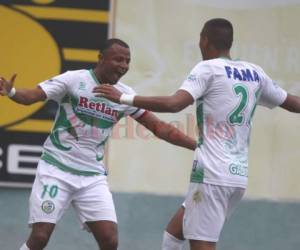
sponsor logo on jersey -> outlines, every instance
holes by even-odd
[[[238,164],[236,164],[232,163],[231,165],[230,163],[229,169],[230,173],[234,175],[245,176],[243,177],[248,177],[248,168],[245,166]]]
[[[44,212],[48,214],[52,213],[55,209],[55,206],[53,202],[49,200],[47,200],[43,202],[41,206],[41,208]]]
[[[85,97],[80,96],[78,105],[76,111],[90,115],[91,115],[97,118],[107,118],[108,120],[117,121],[119,115],[119,111],[114,109],[108,105],[104,102],[100,102],[92,101]]]
[[[195,74],[190,74],[187,78],[187,80],[193,82],[194,80],[195,82],[197,78]]]
[[[247,68],[239,69],[234,67],[228,66],[223,67],[225,68],[226,74],[229,79],[232,79],[240,81],[249,81],[247,82],[254,81],[259,82],[260,80],[258,73],[254,70],[248,69]]]

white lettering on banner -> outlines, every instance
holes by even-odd
[[[36,169],[23,167],[20,167],[20,163],[36,163],[36,166],[40,158],[40,156],[21,155],[21,152],[30,154],[31,153],[42,153],[43,148],[41,147],[43,146],[26,145],[20,144],[12,144],[8,146],[7,165],[7,172],[13,174],[35,175]]]

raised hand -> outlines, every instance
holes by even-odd
[[[121,92],[117,89],[111,85],[109,84],[100,84],[100,85],[96,87],[93,89],[93,93],[95,93],[95,96],[100,97],[104,97],[114,102],[119,103],[120,103],[120,98],[122,94],[122,92]]]
[[[0,77],[0,95],[5,96],[7,96],[10,92],[13,87],[14,82],[17,75],[15,73],[11,78],[10,80],[6,80],[4,77]]]

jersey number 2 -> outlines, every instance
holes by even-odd
[[[236,95],[236,96],[240,97],[240,100],[238,104],[230,114],[228,119],[230,124],[233,125],[240,125],[244,124],[245,120],[245,112],[244,112],[249,102],[249,92],[247,86],[244,85],[239,83],[235,85],[233,89]],[[255,100],[253,100],[253,106],[249,117],[247,120],[247,124],[249,124],[249,126],[256,107],[257,98],[259,91],[256,91],[255,96]]]

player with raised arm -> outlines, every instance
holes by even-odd
[[[120,92],[111,86],[104,84],[94,89],[96,96],[102,96],[114,101],[158,112],[178,112],[195,102],[198,127],[200,132],[198,146],[195,152],[189,187],[185,202],[185,207],[181,207],[171,220],[164,235],[162,250],[182,250],[183,238],[188,239],[192,250],[215,250],[224,223],[241,199],[247,186],[248,174],[248,150],[252,119],[257,104],[272,108],[279,106],[289,111],[300,113],[300,98],[289,94],[270,79],[260,66],[244,61],[231,59],[230,52],[233,40],[233,26],[227,19],[217,18],[206,22],[200,34],[199,46],[202,54],[203,60],[194,67],[178,91],[170,96],[145,97],[125,94]],[[212,124],[215,132],[211,134],[211,128]]]
[[[22,245],[21,250],[41,250],[46,246],[56,224],[71,203],[74,207],[83,226],[92,232],[101,250],[116,250],[118,245],[117,220],[112,196],[107,183],[107,169],[103,162],[104,152],[104,147],[112,131],[113,126],[123,117],[130,116],[150,130],[158,137],[176,145],[193,150],[196,148],[196,141],[183,134],[176,128],[160,120],[152,113],[141,109],[122,104],[115,103],[102,97],[96,97],[91,91],[103,82],[112,84],[120,91],[127,94],[136,93],[129,87],[118,80],[129,70],[130,56],[130,49],[126,43],[118,39],[108,39],[102,51],[95,69],[85,70],[68,71],[43,82],[33,89],[14,88],[15,74],[9,81],[0,76],[0,95],[7,96],[15,102],[26,105],[50,99],[56,101],[59,105],[54,125],[51,132],[44,145],[44,150],[38,165],[37,171],[30,198],[30,210],[29,223],[32,227],[31,233],[26,243]]]

